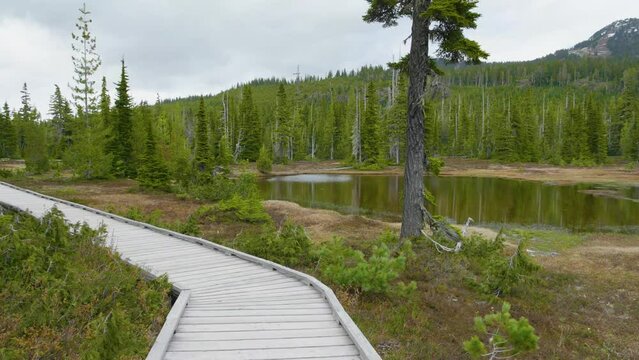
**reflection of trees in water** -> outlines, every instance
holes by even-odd
[[[478,223],[509,223],[550,225],[578,229],[595,228],[605,226],[638,225],[639,202],[595,196],[578,191],[590,188],[586,185],[570,186],[560,186],[534,182],[489,178],[449,177],[426,177],[425,186],[434,194],[436,206],[429,206],[429,210],[461,223],[471,216]],[[403,176],[350,176],[348,181],[341,179],[331,183],[329,175],[325,175],[321,181],[304,182],[303,176],[298,176],[295,182],[274,180],[260,184],[265,197],[296,202],[303,206],[329,208],[345,213],[371,215],[390,220],[397,220],[401,215],[401,196],[403,189]],[[639,188],[623,190],[624,194],[632,194],[639,198]]]

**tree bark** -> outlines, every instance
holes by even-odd
[[[420,236],[424,223],[424,215],[421,211],[424,207],[424,166],[425,162],[424,145],[424,108],[423,104],[428,65],[428,56],[429,46],[428,42],[429,32],[429,20],[421,15],[430,6],[430,0],[413,0],[413,6],[411,40],[411,48],[409,58],[409,78],[408,111],[407,142],[407,158],[405,168],[405,177],[403,219],[400,236],[403,238]]]

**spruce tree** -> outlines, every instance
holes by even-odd
[[[218,153],[216,163],[222,166],[227,166],[231,164],[233,160],[233,156],[230,150],[230,146],[226,135],[223,135],[220,140]]]
[[[114,118],[112,140],[113,156],[115,176],[130,177],[135,176],[135,170],[133,160],[133,155],[132,135],[133,131],[132,108],[132,100],[129,94],[128,75],[127,76],[124,60],[121,60],[121,73],[120,80],[116,85],[116,97],[114,111]]]
[[[69,146],[71,143],[73,116],[70,106],[67,100],[62,96],[61,91],[58,85],[54,85],[55,87],[54,93],[50,99],[49,114],[51,117],[50,122],[53,127],[54,133],[53,156],[59,159]]]
[[[209,148],[208,123],[206,117],[205,105],[203,97],[200,96],[199,107],[196,117],[195,151],[194,162],[193,164],[195,169],[200,172],[207,172],[210,170],[211,162],[211,154]]]
[[[290,160],[290,152],[288,148],[291,143],[291,128],[290,109],[285,88],[283,83],[280,83],[276,97],[275,120],[274,143],[275,161],[280,162],[285,160]]]
[[[247,85],[243,87],[242,98],[240,105],[240,119],[242,126],[242,158],[252,161],[256,161],[259,156],[259,152],[261,145],[261,128],[259,118],[253,102],[251,87]]]
[[[380,139],[379,135],[380,129],[379,99],[377,94],[376,85],[371,81],[368,85],[366,95],[366,107],[364,114],[361,128],[362,146],[362,152],[364,161],[368,163],[377,162],[380,157]]]
[[[463,33],[464,29],[476,27],[476,20],[480,15],[472,11],[478,3],[473,0],[397,0],[389,1],[367,0],[370,5],[364,18],[365,22],[379,22],[387,26],[396,26],[400,17],[410,17],[412,21],[411,40],[411,49],[409,55],[400,62],[409,73],[409,94],[407,157],[405,172],[405,187],[401,238],[420,236],[424,223],[424,184],[423,180],[425,167],[424,140],[424,113],[423,104],[425,88],[428,73],[437,71],[434,60],[429,56],[429,41],[439,44],[438,57],[449,62],[457,62],[465,60],[475,63],[488,56],[477,43],[466,38]]]
[[[637,112],[633,112],[628,118],[622,130],[622,140],[621,138],[623,153],[627,159],[635,161],[639,161],[639,117]]]
[[[146,123],[147,129],[147,136],[145,144],[145,151],[142,160],[142,164],[138,171],[138,177],[139,185],[144,188],[150,189],[167,190],[169,186],[169,173],[158,152],[151,122],[150,121]]]
[[[500,112],[496,114],[493,122],[495,129],[494,158],[500,161],[506,162],[513,161],[515,157],[513,129],[509,118]]]
[[[590,156],[596,163],[601,164],[605,162],[607,153],[607,133],[606,128],[601,110],[597,105],[592,95],[588,98],[586,106],[587,126],[586,126]]]
[[[0,158],[10,158],[15,155],[16,147],[16,135],[8,104],[5,102],[1,112],[0,113]]]
[[[32,122],[26,124],[25,139],[24,158],[27,171],[34,174],[41,174],[49,170],[49,163],[47,139],[47,130],[45,124]]]
[[[106,77],[102,77],[101,90],[99,98],[99,113],[104,126],[111,129],[112,127],[110,114],[111,100],[107,87]]]
[[[25,158],[25,150],[27,146],[27,138],[30,130],[39,116],[37,111],[31,104],[30,94],[26,83],[24,83],[21,92],[21,107],[15,115],[14,118],[14,124],[16,129],[17,147],[18,153],[21,158]]]
[[[637,110],[639,99],[639,68],[632,68],[626,70],[623,75],[623,91],[618,101],[616,115],[613,119],[610,131],[610,149],[609,151],[611,155],[622,155],[622,129],[627,135],[629,127],[626,124],[631,123]]]

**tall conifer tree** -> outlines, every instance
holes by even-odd
[[[407,158],[405,170],[405,187],[401,238],[420,236],[424,223],[424,215],[431,215],[424,208],[424,184],[423,180],[425,168],[424,139],[424,112],[423,105],[427,74],[437,71],[434,60],[429,56],[429,41],[439,43],[438,56],[449,62],[457,62],[465,60],[475,63],[488,56],[477,43],[466,38],[463,33],[464,29],[476,27],[476,21],[479,15],[473,11],[478,2],[474,0],[395,0],[391,1],[368,0],[370,6],[363,20],[370,22],[379,22],[387,26],[396,26],[399,18],[408,17],[412,19],[411,48],[409,55],[401,61],[404,69],[408,70],[409,78],[409,101],[407,138]]]
[[[198,112],[196,114],[195,155],[194,160],[194,168],[201,172],[206,172],[210,169],[211,163],[211,155],[209,147],[209,133],[204,101],[203,97],[200,97]]]
[[[128,75],[127,76],[124,60],[121,60],[121,73],[120,80],[117,84],[115,105],[114,112],[114,119],[112,140],[114,152],[113,157],[116,175],[131,177],[135,175],[135,171],[132,153],[133,153],[132,136],[133,130],[132,107],[132,100],[129,94]]]
[[[96,39],[89,30],[89,24],[93,22],[90,18],[91,12],[87,10],[86,5],[85,4],[79,9],[80,15],[75,26],[78,33],[72,33],[72,50],[76,53],[72,57],[74,68],[74,85],[70,86],[73,93],[73,100],[79,115],[88,127],[89,115],[95,111],[97,98],[95,92],[93,76],[101,64],[101,60],[96,51]]]
[[[240,116],[242,124],[243,141],[242,142],[242,158],[246,159],[250,161],[255,161],[259,156],[259,152],[261,145],[261,128],[259,118],[253,102],[251,87],[247,85],[243,87],[242,98],[240,105]]]
[[[379,106],[379,100],[375,83],[371,82],[368,85],[366,95],[366,107],[363,118],[361,130],[362,142],[362,148],[363,158],[365,162],[376,162],[380,156],[380,150],[379,125],[380,121]]]
[[[8,104],[5,102],[2,109],[2,112],[0,112],[0,158],[10,158],[15,155],[16,147],[16,135],[14,125],[11,116]]]

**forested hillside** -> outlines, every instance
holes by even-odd
[[[541,60],[533,62],[494,64],[444,69],[446,75],[433,81],[428,106],[426,141],[428,154],[496,159],[504,161],[521,161],[588,164],[606,162],[606,155],[622,155],[637,160],[637,119],[635,115],[638,102],[639,80],[637,69],[639,61],[632,59],[611,59],[586,58],[565,60]],[[255,160],[260,144],[270,148],[275,159],[281,161],[307,159],[341,159],[355,162],[396,163],[402,161],[406,112],[406,79],[398,71],[379,67],[366,67],[356,72],[336,71],[323,78],[309,77],[295,81],[261,79],[214,96],[204,97],[211,136],[211,147],[214,156],[222,138],[231,151],[241,149],[237,157]],[[192,142],[199,99],[194,98],[162,101],[157,110],[173,126],[184,126],[187,144]]]
[[[47,171],[51,159],[59,159],[80,178],[137,177],[150,187],[163,187],[171,174],[181,178],[196,168],[200,170],[243,160],[256,161],[261,154],[264,161],[286,162],[296,160],[340,160],[361,167],[376,168],[404,162],[407,112],[407,78],[400,70],[379,66],[370,66],[355,70],[337,70],[322,77],[308,76],[291,80],[271,78],[238,85],[219,94],[178,99],[158,99],[155,105],[134,102],[129,93],[128,76],[124,62],[114,95],[110,95],[105,78],[100,89],[95,89],[80,76],[74,80],[72,101],[65,99],[59,87],[55,84],[49,110],[44,114],[32,106],[26,83],[22,90],[21,104],[13,110],[6,102],[0,115],[0,158],[24,158],[31,172]],[[460,156],[511,162],[546,162],[556,164],[594,165],[609,162],[609,156],[620,156],[633,161],[639,161],[639,59],[631,57],[551,57],[528,62],[449,66],[441,63],[442,75],[430,77],[426,100],[426,151],[428,156]],[[75,64],[77,75],[92,73],[91,62]],[[77,58],[99,59],[96,53],[85,49]]]

